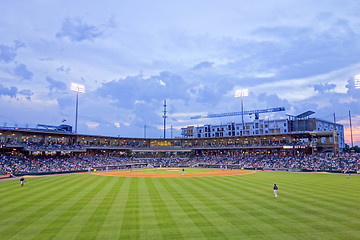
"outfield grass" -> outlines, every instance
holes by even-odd
[[[166,168],[162,167],[164,168],[145,168],[135,169],[132,171],[137,172],[155,173],[157,174],[161,173],[162,174],[171,174],[182,175],[182,169],[184,169],[184,173],[187,174],[197,173],[206,172],[212,172],[220,169],[214,169],[196,168]]]
[[[48,177],[28,178],[25,186],[21,188],[19,181],[0,181],[0,239],[212,239],[360,239],[360,176],[352,176],[349,180],[346,175],[278,172],[256,172],[258,173],[238,176],[179,178],[155,178],[115,177],[86,174],[61,175]],[[272,189],[274,182],[279,186],[279,198],[275,199]]]

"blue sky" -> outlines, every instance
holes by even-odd
[[[189,116],[208,113],[234,112],[240,110],[240,100],[233,95],[237,89],[249,88],[249,97],[244,98],[244,109],[248,110],[284,106],[287,114],[296,115],[308,110],[316,111],[313,116],[332,121],[334,112],[338,121],[348,128],[349,123],[348,114],[352,113],[354,139],[360,145],[360,89],[355,89],[354,76],[360,73],[360,5],[357,0],[295,1],[212,1],[206,0],[186,1],[89,1],[3,0],[0,4],[1,13],[0,24],[0,125],[34,126],[38,124],[60,125],[63,118],[68,125],[75,125],[75,94],[69,90],[71,82],[84,84],[87,92],[79,96],[79,112],[78,133],[116,136],[143,137],[145,123],[147,127],[147,137],[159,137],[163,135],[162,105],[165,98],[168,104],[167,136],[170,136],[170,126],[173,125],[173,136],[180,136],[180,128],[185,126],[240,121],[240,117],[193,120]],[[286,118],[285,113],[263,114],[261,118]]]

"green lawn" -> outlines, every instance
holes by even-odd
[[[167,168],[161,167],[163,168],[145,168],[135,169],[132,171],[137,172],[158,173],[165,174],[172,174],[181,175],[182,173],[182,169],[184,169],[184,173],[187,174],[203,172],[209,172],[218,170],[220,169],[214,169],[196,168]]]
[[[64,175],[34,178],[28,178],[25,186],[21,188],[19,181],[0,181],[0,239],[198,239],[360,239],[360,176],[352,176],[349,180],[346,175],[302,173],[270,172],[256,172],[258,173],[238,176],[179,178],[158,178],[112,177],[84,174]],[[278,185],[279,198],[275,199],[272,189],[274,182]]]

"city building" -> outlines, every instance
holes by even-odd
[[[201,126],[188,126],[181,129],[181,134],[182,138],[220,138],[235,137],[266,136],[283,134],[302,133],[308,132],[313,134],[316,133],[321,135],[322,134],[317,132],[327,132],[326,136],[313,139],[301,139],[306,142],[312,141],[312,144],[319,142],[323,143],[328,142],[336,144],[340,152],[345,148],[344,131],[343,125],[337,123],[331,122],[316,118],[309,118],[309,116],[315,112],[309,111],[296,116],[290,116],[286,119],[277,119],[273,120],[267,119],[261,119],[255,118],[254,121],[241,123],[231,122],[224,124],[209,124]],[[334,132],[334,134],[329,135],[328,132]]]

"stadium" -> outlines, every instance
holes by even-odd
[[[360,239],[360,60],[360,21],[359,0],[308,1],[300,0],[210,1],[206,0],[164,1],[73,1],[69,0],[35,1],[6,1],[0,1],[0,107],[0,240],[142,239],[147,240],[299,239]]]
[[[301,130],[293,131],[271,131],[267,134],[219,137],[147,138],[128,138],[85,135],[72,132],[71,126],[63,125],[57,127],[42,125],[37,129],[4,127],[0,129],[1,174],[3,179],[0,183],[1,197],[0,211],[1,215],[0,233],[3,239],[196,239],[326,239],[356,239],[360,235],[358,206],[360,197],[359,187],[360,179],[358,175],[360,156],[356,153],[344,153],[338,142],[339,134],[336,130],[328,131]],[[278,196],[273,194],[274,183],[279,187]],[[312,123],[316,120],[306,119]],[[24,181],[20,186],[19,179]],[[289,121],[289,126],[295,125]]]

